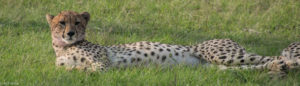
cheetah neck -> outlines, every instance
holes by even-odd
[[[56,46],[60,46],[61,47],[69,45],[63,41],[62,40],[61,38],[57,37],[56,37],[52,35],[52,44]]]

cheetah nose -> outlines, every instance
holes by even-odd
[[[68,32],[67,35],[69,35],[71,37],[76,33],[72,32]]]

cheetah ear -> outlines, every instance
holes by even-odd
[[[90,14],[88,12],[85,12],[81,13],[81,15],[86,21],[87,23],[90,19]]]
[[[53,15],[47,14],[46,13],[46,18],[48,23],[51,25],[52,19],[55,17]]]

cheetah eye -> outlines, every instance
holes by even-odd
[[[62,25],[65,25],[65,22],[63,21],[58,22]]]
[[[76,25],[80,24],[80,22],[75,22],[75,26]]]

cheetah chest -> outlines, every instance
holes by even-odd
[[[84,46],[79,46],[81,47],[76,46],[74,47],[72,47],[60,52],[63,52],[63,54],[59,56],[57,56],[56,61],[56,65],[59,66],[64,66],[68,69],[74,69],[74,68],[78,69],[82,69],[89,68],[91,65],[92,64],[96,62],[100,62],[100,58],[104,56],[106,56],[106,54],[101,52],[104,52],[104,50],[102,51],[99,49],[87,48]]]

